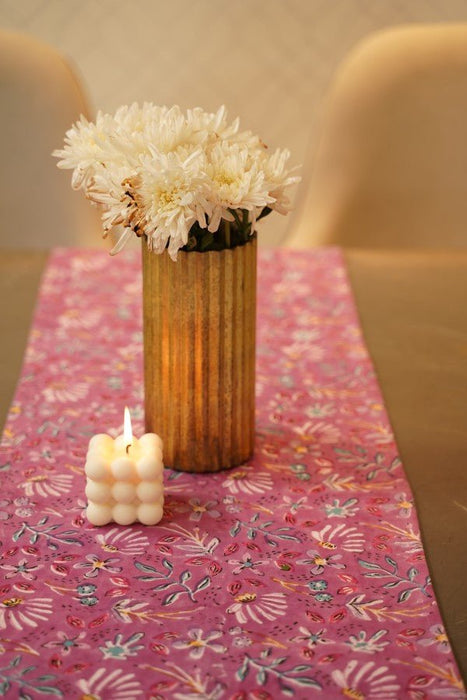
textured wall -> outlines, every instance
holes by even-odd
[[[224,102],[232,117],[240,115],[243,127],[256,131],[271,147],[281,146],[291,148],[294,163],[303,162],[308,148],[312,149],[319,132],[320,105],[336,65],[357,41],[374,30],[399,23],[467,20],[467,0],[0,0],[0,25],[7,29],[26,32],[50,43],[70,57],[79,69],[95,109],[112,110],[122,103],[147,100],[162,104],[178,103],[181,107],[198,106],[213,110]],[[289,221],[277,215],[264,221],[262,241],[269,244],[281,242]]]

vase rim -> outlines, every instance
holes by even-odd
[[[257,232],[254,232],[247,241],[239,243],[233,247],[220,249],[221,250],[207,250],[203,251],[195,250],[187,250],[179,249],[176,255],[189,255],[196,254],[205,255],[211,253],[215,254],[226,253],[233,251],[239,248],[244,248],[250,244],[257,241]],[[147,237],[145,234],[141,237],[143,246],[143,250],[146,249],[148,253],[151,253],[147,245]],[[162,253],[154,253],[154,255],[163,255],[168,254],[168,248],[165,248]]]

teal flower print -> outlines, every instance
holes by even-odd
[[[307,481],[311,479],[310,475],[307,471],[307,469],[306,465],[299,463],[294,463],[296,464],[292,464],[290,468],[294,472],[298,479],[302,480],[303,481]]]
[[[105,641],[104,646],[100,646],[99,649],[102,653],[105,659],[125,659],[130,656],[136,656],[140,650],[144,648],[144,645],[140,645],[136,643],[144,636],[144,633],[134,633],[125,641],[123,641],[123,635],[118,633],[113,641]]]
[[[44,565],[38,565],[28,564],[26,559],[21,559],[17,564],[13,565],[9,565],[5,564],[0,567],[9,572],[5,575],[5,579],[9,579],[16,576],[19,576],[24,579],[31,581],[37,578],[36,574],[31,573],[41,568]]]
[[[367,639],[367,632],[362,630],[356,636],[352,634],[346,644],[348,644],[353,651],[373,654],[384,650],[384,647],[390,643],[386,641],[378,641],[387,634],[389,630],[381,629],[373,634],[372,636]]]
[[[245,553],[241,560],[229,560],[228,563],[238,567],[233,570],[233,574],[237,575],[244,571],[260,576],[264,576],[264,572],[257,568],[266,564],[267,564],[267,560],[258,560],[254,562],[249,554]]]
[[[293,638],[290,641],[305,642],[309,648],[313,648],[319,644],[326,644],[331,642],[325,638],[326,629],[322,629],[316,632],[311,631],[305,627],[301,626],[299,630],[301,634]]]
[[[351,498],[344,501],[341,506],[339,499],[334,499],[331,504],[327,504],[324,506],[327,518],[334,517],[340,517],[345,518],[354,516],[359,509],[355,507],[359,500],[355,498]]]
[[[85,597],[80,599],[80,603],[85,606],[91,607],[97,604],[98,602],[98,598],[94,596],[90,596],[92,597]]]
[[[314,596],[314,597],[316,601],[321,602],[329,602],[333,600],[333,596],[331,594],[325,593],[319,593]]]
[[[316,591],[321,591],[326,590],[328,585],[326,581],[324,580],[317,580],[309,583],[309,586],[311,590]]]
[[[49,641],[42,645],[45,648],[57,649],[61,655],[66,656],[73,650],[79,648],[83,649],[85,648],[89,648],[89,644],[80,641],[85,638],[87,632],[81,632],[73,636],[69,636],[66,632],[61,631],[57,631],[57,640],[53,641]]]

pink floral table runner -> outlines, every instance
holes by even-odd
[[[93,527],[85,519],[83,466],[89,438],[97,432],[121,433],[124,405],[131,408],[135,435],[143,433],[142,390],[141,272],[138,252],[128,252],[112,260],[102,251],[58,249],[52,254],[43,282],[22,374],[4,434],[0,464],[2,476],[1,509],[0,696],[26,699],[48,697],[124,700],[143,698],[258,700],[285,698],[413,699],[466,697],[438,610],[424,556],[412,495],[403,471],[372,366],[363,341],[341,254],[334,248],[307,252],[261,251],[258,274],[257,435],[255,458],[242,467],[210,476],[165,472],[165,515],[159,526]]]

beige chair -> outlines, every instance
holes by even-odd
[[[467,24],[405,25],[376,33],[358,44],[336,73],[322,116],[322,132],[310,170],[308,184],[302,188],[302,198],[292,219],[286,245],[297,247],[327,244],[336,244],[349,247],[467,247]]]
[[[98,212],[85,200],[83,195],[72,191],[70,173],[58,170],[56,166],[57,159],[51,156],[52,150],[62,146],[65,132],[81,113],[88,115],[89,109],[78,79],[68,62],[54,49],[28,36],[0,31],[0,246],[6,248],[48,248],[54,245],[101,245],[101,228]]]

